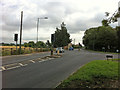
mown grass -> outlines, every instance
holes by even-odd
[[[104,83],[106,81],[113,80],[117,80],[118,78],[118,62],[112,61],[100,60],[96,60],[94,61],[93,61],[85,65],[72,75],[70,76],[65,80],[58,86],[56,87],[59,88],[78,88],[95,87],[97,84],[97,87]]]

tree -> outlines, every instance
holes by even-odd
[[[36,44],[38,48],[46,48],[46,44],[44,42],[40,41],[39,40]]]
[[[79,43],[79,47],[81,48],[82,46],[83,45]]]
[[[118,10],[116,10],[110,18],[109,14],[110,16],[110,13],[106,12],[105,11],[107,19],[102,20],[102,26],[95,28],[91,28],[85,31],[83,38],[83,43],[87,49],[99,50],[103,50],[101,49],[104,48],[107,50],[116,51],[116,49],[119,49],[120,51],[120,46],[119,48],[120,44],[120,26],[119,26],[114,29],[108,25],[111,23],[117,22],[117,18],[119,18],[120,16],[120,8],[119,6]]]
[[[24,44],[24,47],[28,47],[28,43],[26,41]]]
[[[50,42],[48,41],[50,40],[47,40],[46,44],[49,48],[50,47],[52,46]]]
[[[102,20],[102,25],[104,26],[108,26],[108,20],[104,20],[106,19]]]
[[[115,51],[117,44],[117,39],[116,30],[109,26],[102,26],[95,28],[91,28],[87,30],[86,31],[83,38],[83,43],[87,49],[98,50],[102,50],[103,47],[107,50]]]
[[[34,41],[29,41],[28,44],[28,46],[34,48],[35,46],[35,45]]]
[[[61,27],[61,29],[57,28],[56,27],[55,35],[55,39],[54,46],[57,47],[62,47],[67,45],[69,45],[67,44],[71,42],[70,35],[67,31],[67,28],[64,26],[67,26],[63,23],[65,22],[62,22]]]
[[[109,12],[105,12],[107,18],[108,17],[110,17],[105,20],[107,20],[109,24],[113,22],[113,23],[119,21],[116,19],[120,18],[120,7],[112,14],[111,18],[109,15],[110,13]]]

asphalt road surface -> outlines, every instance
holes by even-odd
[[[14,63],[22,61],[28,60],[32,59],[30,60],[35,59],[41,57],[43,57],[51,54],[49,53],[51,52],[42,52],[40,53],[27,54],[23,55],[18,55],[6,56],[2,57],[2,65],[5,65]]]
[[[82,51],[75,50],[73,51],[65,51],[65,52],[62,56],[62,57],[49,60],[48,60],[41,62],[36,62],[26,66],[21,67],[8,70],[2,71],[2,87],[5,88],[55,88],[61,81],[65,79],[71,74],[77,70],[82,66],[87,63],[93,60],[102,60],[106,59],[104,53],[97,53],[89,51],[81,50]],[[115,57],[113,58],[117,58],[117,54],[113,56]],[[31,59],[30,57],[33,55],[29,55],[29,59]],[[18,58],[14,59],[17,60]]]

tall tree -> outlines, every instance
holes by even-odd
[[[55,39],[54,46],[57,47],[62,47],[67,45],[69,45],[67,44],[71,42],[70,35],[67,31],[66,24],[65,26],[64,22],[62,22],[61,27],[61,29],[57,28],[56,27],[55,35]]]
[[[86,30],[85,34],[83,38],[83,43],[87,49],[98,50],[102,50],[103,46],[106,50],[116,51],[115,50],[117,47],[117,35],[116,30],[109,26],[102,26],[95,28],[91,28],[87,30]]]

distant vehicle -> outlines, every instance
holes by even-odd
[[[72,47],[70,47],[69,50],[74,50],[74,48]]]
[[[62,47],[58,47],[57,49],[56,47],[56,54],[59,49],[59,53],[64,53],[64,49]]]

